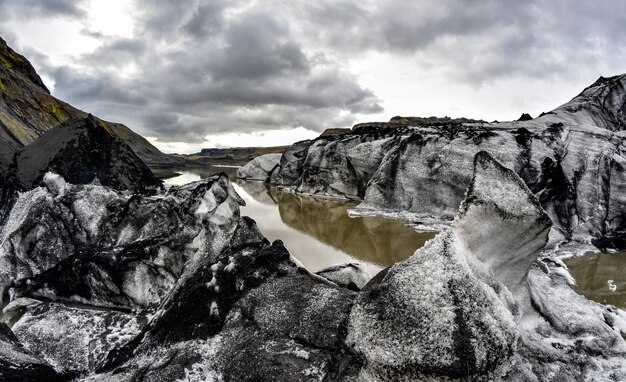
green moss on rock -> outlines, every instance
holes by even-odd
[[[4,54],[0,54],[0,64],[6,68],[9,69],[13,69],[13,64]]]
[[[63,122],[67,120],[68,118],[66,114],[64,113],[63,109],[59,107],[55,104],[53,104],[51,110],[51,111],[54,116],[59,122]]]

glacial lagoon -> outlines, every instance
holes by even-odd
[[[359,262],[372,276],[384,268],[409,257],[428,240],[434,237],[436,233],[430,232],[418,232],[406,226],[403,221],[373,217],[348,217],[347,210],[356,206],[356,202],[304,196],[282,191],[261,182],[239,181],[232,183],[237,192],[246,201],[246,206],[241,208],[241,213],[255,220],[264,236],[271,241],[280,239],[294,256],[308,269],[315,272],[330,266],[350,262]],[[205,174],[194,171],[182,170],[179,177],[164,180],[165,185],[178,185],[201,179]]]
[[[408,257],[436,234],[431,232],[417,232],[410,228],[402,221],[372,217],[348,217],[347,210],[356,206],[356,202],[304,196],[282,191],[263,183],[237,180],[232,185],[247,204],[241,208],[241,213],[254,219],[262,232],[270,240],[282,240],[293,255],[308,269],[314,272],[332,265],[358,261],[372,275],[389,266]],[[601,253],[580,257],[575,257],[564,260],[578,285],[573,287],[577,292],[594,301],[626,308],[626,275],[623,271],[626,267],[626,253]],[[225,172],[231,179],[235,179],[236,167],[210,166],[212,168],[176,170],[182,175],[164,180],[166,186],[184,184],[201,179],[215,172]]]
[[[600,303],[613,305],[622,308],[626,308],[626,261],[626,252],[619,252],[617,253],[599,253],[587,255],[579,257],[574,257],[564,260],[564,261],[578,285],[573,288],[589,299],[593,300]]]

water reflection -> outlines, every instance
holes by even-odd
[[[626,253],[615,253],[613,254],[603,253],[571,258],[564,260],[572,275],[578,283],[577,291],[589,299],[604,304],[609,304],[626,309],[626,275],[623,270],[626,268]]]
[[[435,232],[418,233],[408,227],[401,221],[369,217],[360,217],[350,218],[347,214],[348,209],[354,207],[357,203],[340,200],[313,198],[280,191],[261,182],[250,182],[238,180],[233,185],[238,193],[246,202],[246,206],[241,208],[241,213],[254,219],[262,232],[270,241],[281,239],[292,254],[310,270],[315,272],[332,265],[358,261],[372,275],[384,268],[408,257],[428,240],[435,236]],[[186,168],[178,172],[183,175],[163,181],[167,186],[185,184],[206,177],[216,172],[225,172],[223,167],[215,166],[211,168],[194,169]],[[228,174],[233,181],[236,168],[232,168]]]
[[[374,273],[383,268],[405,259],[428,240],[434,237],[435,233],[419,233],[405,226],[403,221],[369,217],[350,218],[347,214],[348,209],[357,206],[354,202],[338,200],[314,198],[281,191],[260,182],[248,182],[238,181],[237,184],[247,196],[253,198],[256,203],[250,203],[242,209],[243,213],[255,219],[264,234],[269,237],[268,230],[277,234],[276,238],[283,240],[291,251],[310,269],[315,271],[334,264],[356,260],[364,264]],[[279,229],[280,223],[274,222],[272,227],[266,224],[267,214],[267,207],[277,208],[281,223],[294,230]],[[318,248],[324,253],[314,253],[311,240],[325,244],[327,248]],[[302,232],[308,236],[303,239]],[[260,209],[259,205],[267,206]]]

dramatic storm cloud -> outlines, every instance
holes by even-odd
[[[253,136],[252,143],[268,145],[281,134],[292,141],[317,134],[329,127],[350,127],[354,122],[388,119],[394,115],[444,115],[491,119],[513,119],[523,112],[538,113],[562,104],[600,76],[626,72],[626,5],[620,1],[587,2],[559,0],[553,1],[346,1],[342,0],[296,1],[130,1],[0,0],[0,32],[12,45],[30,57],[56,96],[106,119],[118,121],[174,150],[171,142],[188,142],[199,146],[239,144],[232,137]]]

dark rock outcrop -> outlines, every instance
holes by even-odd
[[[90,115],[85,118],[69,120],[55,127],[24,148],[18,153],[15,161],[16,169],[14,177],[19,188],[27,191],[40,184],[45,174],[50,171],[60,175],[68,182],[74,184],[87,184],[95,182],[119,190],[128,190],[134,193],[154,193],[162,184],[151,171],[123,140],[116,136],[108,126]]]
[[[391,118],[389,122],[368,122],[356,124],[351,130],[376,129],[382,129],[397,128],[413,126],[424,126],[459,125],[465,123],[483,123],[486,121],[461,117],[461,118],[439,117],[432,116],[430,117],[410,117],[396,116]]]
[[[523,113],[517,120],[518,121],[528,121],[533,120],[532,116],[531,115],[527,113]]]
[[[342,134],[350,132],[351,129],[345,128],[329,128],[325,130],[324,130],[320,136],[324,137],[325,136],[331,136],[342,135]]]
[[[27,78],[30,82],[39,87],[46,92],[49,93],[49,91],[38,74],[36,72],[34,68],[24,56],[16,52],[6,44],[6,41],[0,37],[0,64],[3,68],[3,70],[11,70]]]
[[[0,143],[4,149],[0,152],[0,171],[12,161],[11,149],[14,152],[34,141],[39,137],[56,126],[68,120],[88,117],[86,113],[52,96],[33,67],[27,59],[10,48],[4,40],[0,38]],[[126,143],[142,161],[151,166],[166,166],[178,163],[176,159],[161,152],[144,138],[134,132],[127,127],[121,124],[100,121],[114,135]]]

